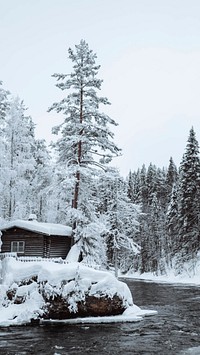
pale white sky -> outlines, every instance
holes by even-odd
[[[69,73],[72,65],[67,58],[67,50],[80,42],[84,38],[97,55],[101,69],[98,76],[104,80],[101,94],[107,96],[112,104],[107,112],[120,124],[115,131],[115,141],[123,150],[123,156],[113,161],[113,165],[118,166],[125,177],[130,169],[135,170],[144,163],[148,166],[151,161],[160,167],[167,166],[171,155],[178,166],[183,155],[190,128],[193,125],[200,143],[200,0],[0,0],[0,79],[4,84],[4,88],[8,89],[14,94],[18,94],[28,108],[33,120],[37,125],[37,136],[51,141],[51,127],[58,124],[61,118],[55,113],[46,113],[49,106],[63,95],[55,86],[55,79],[50,76],[54,73]]]

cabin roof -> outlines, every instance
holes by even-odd
[[[61,224],[47,223],[35,221],[27,221],[21,220],[17,219],[19,220],[14,220],[9,222],[2,227],[0,231],[3,231],[14,228],[19,228],[30,231],[48,235],[67,236],[71,236],[72,230],[72,228]]]

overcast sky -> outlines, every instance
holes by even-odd
[[[3,82],[3,86],[22,99],[37,126],[37,137],[51,141],[51,127],[58,124],[60,120],[56,113],[46,113],[48,107],[60,98],[62,93],[55,86],[55,79],[50,76],[54,73],[70,73],[71,67],[67,50],[80,42],[80,39],[85,39],[98,57],[97,63],[102,65],[98,76],[104,80],[101,94],[107,96],[112,104],[107,113],[119,123],[115,131],[115,142],[123,149],[123,156],[113,161],[113,165],[119,167],[122,174],[126,176],[130,170],[135,170],[145,164],[154,163],[159,167],[168,166],[170,155],[178,166],[185,148],[190,129],[193,125],[200,143],[200,0],[0,0],[0,78]]]

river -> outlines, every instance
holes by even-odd
[[[134,323],[86,325],[47,325],[0,328],[0,354],[7,355],[27,355],[31,354],[54,355],[84,355],[88,354],[95,355],[120,355],[133,354],[140,355],[140,354],[149,355],[154,354],[165,355],[191,354],[200,355],[200,287],[196,286],[166,284],[126,279],[125,281],[131,289],[134,299],[134,303],[142,308],[157,310],[158,314],[156,315],[144,318],[142,321]]]

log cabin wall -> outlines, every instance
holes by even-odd
[[[37,232],[30,231],[15,227],[7,230],[2,231],[2,242],[1,252],[4,253],[11,252],[11,242],[16,241],[16,242],[21,241],[25,241],[25,248],[24,253],[16,253],[20,256],[31,256],[49,258],[57,258],[61,257],[61,258],[65,259],[71,247],[71,237],[63,236],[50,236],[41,234]]]
[[[71,245],[71,238],[66,236],[51,236],[49,237],[50,241],[50,257],[53,258],[60,257],[64,259],[65,259],[70,249]]]
[[[49,237],[50,236],[45,235],[44,238],[43,253],[43,257],[46,258],[50,258],[50,251],[51,245],[51,241]]]
[[[11,228],[13,229],[6,230],[2,232],[2,243],[1,252],[3,253],[7,252],[11,252],[11,242],[16,241],[24,241],[25,243],[25,248],[24,253],[20,253],[17,255],[22,256],[30,256],[43,257],[44,236],[41,234],[29,231],[24,230],[19,228]]]

